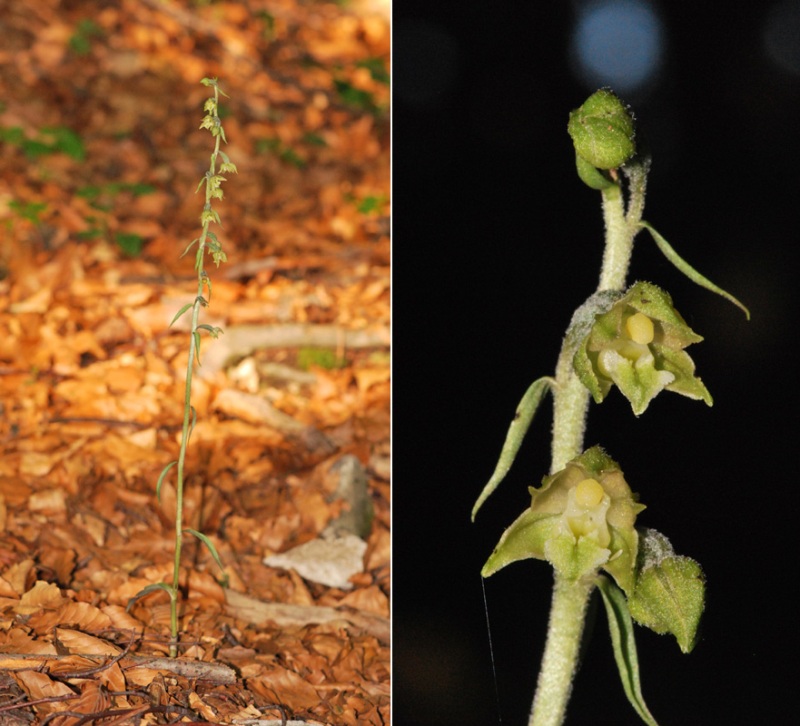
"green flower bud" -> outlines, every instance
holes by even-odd
[[[614,93],[606,89],[600,89],[589,97],[582,106],[570,113],[568,131],[572,139],[578,156],[597,169],[614,169],[623,165],[635,152],[633,117],[627,108]]]
[[[636,282],[622,297],[595,316],[594,322],[578,348],[573,360],[574,369],[597,403],[601,402],[615,383],[630,403],[635,415],[640,415],[659,392],[665,389],[712,405],[713,399],[701,380],[694,376],[695,365],[683,349],[693,343],[701,341],[702,337],[693,332],[674,308],[669,295],[650,283]]]
[[[532,504],[503,534],[496,548],[483,568],[482,575],[486,577],[518,559],[535,558],[549,561],[563,577],[574,580],[591,575],[602,569],[611,574],[625,592],[632,592],[638,544],[638,537],[634,524],[637,514],[645,507],[637,502],[616,463],[600,447],[593,447],[566,465],[565,469],[543,479],[541,488],[531,488]]]

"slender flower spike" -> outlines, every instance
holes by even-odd
[[[562,576],[571,580],[593,575],[601,568],[609,573],[626,593],[633,592],[634,570],[638,548],[638,537],[634,524],[637,514],[645,507],[637,502],[617,464],[599,447],[593,447],[566,465],[564,469],[543,479],[541,488],[531,488],[532,504],[503,534],[496,548],[484,566],[482,576],[487,577],[513,561],[529,558],[548,560]]]
[[[606,311],[596,316],[590,331],[579,347],[573,359],[574,369],[582,383],[588,388],[596,402],[600,404],[615,383],[631,404],[634,414],[638,416],[646,410],[651,400],[664,389],[713,405],[713,399],[701,380],[694,375],[695,366],[692,360],[683,349],[693,343],[702,341],[702,337],[693,332],[673,307],[669,294],[649,283],[637,282]]]

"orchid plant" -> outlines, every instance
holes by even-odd
[[[197,292],[193,300],[187,303],[177,312],[170,325],[174,325],[185,313],[192,313],[185,384],[183,424],[178,459],[166,465],[158,479],[156,493],[160,501],[162,485],[173,467],[177,467],[175,490],[175,548],[172,581],[155,583],[146,587],[130,600],[128,608],[137,600],[158,590],[166,591],[170,599],[170,624],[171,636],[169,650],[171,658],[177,655],[180,630],[178,619],[178,604],[180,593],[181,560],[184,534],[191,534],[206,545],[219,567],[223,568],[219,555],[211,539],[203,533],[191,528],[185,528],[183,523],[185,464],[188,443],[196,421],[196,413],[191,403],[192,383],[194,364],[200,365],[201,330],[216,339],[222,332],[220,328],[199,322],[200,310],[209,306],[213,286],[205,267],[207,253],[217,267],[227,259],[217,235],[210,228],[212,224],[220,224],[220,217],[213,207],[213,201],[223,199],[222,182],[227,181],[223,174],[237,172],[236,167],[220,148],[222,142],[227,142],[219,114],[219,96],[224,94],[219,87],[216,79],[204,78],[202,84],[213,89],[213,95],[204,102],[205,115],[200,126],[210,132],[215,142],[209,166],[197,188],[198,193],[205,185],[205,198],[200,220],[202,228],[200,235],[189,243],[181,256],[185,255],[196,246],[195,269],[197,276]]]
[[[747,307],[692,268],[652,226],[642,219],[650,157],[637,143],[635,121],[629,110],[611,90],[601,88],[569,116],[568,131],[575,145],[577,174],[584,183],[600,192],[605,225],[605,246],[598,288],[575,312],[568,327],[553,376],[539,378],[527,389],[512,421],[496,469],[473,507],[472,519],[509,470],[541,401],[548,392],[553,395],[554,413],[551,468],[540,487],[530,487],[531,505],[507,528],[481,571],[486,578],[513,562],[528,558],[544,559],[554,568],[554,585],[547,638],[529,726],[556,726],[564,722],[591,593],[599,589],[607,612],[615,658],[627,698],[640,718],[650,726],[658,726],[642,697],[633,621],[658,633],[671,633],[684,653],[692,650],[704,605],[705,579],[699,563],[675,553],[667,538],[658,531],[637,526],[637,518],[644,508],[629,486],[619,464],[599,446],[584,449],[584,436],[590,399],[600,404],[615,386],[629,402],[636,417],[664,390],[712,405],[713,401],[685,348],[703,339],[686,324],[667,292],[648,282],[626,282],[635,236],[646,229],[666,258],[692,281],[738,305],[749,319]]]

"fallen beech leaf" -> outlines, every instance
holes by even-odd
[[[312,708],[318,704],[321,699],[315,688],[295,672],[282,667],[274,663],[267,665],[267,675],[252,680],[250,684],[252,689],[274,703],[281,703],[290,710],[298,711]]]
[[[70,696],[77,699],[75,693],[65,684],[51,679],[46,674],[33,671],[14,671],[13,676],[18,684],[26,693],[30,700],[37,700]],[[65,710],[71,707],[71,701],[45,702],[37,704],[36,708],[44,714]]]
[[[18,605],[14,609],[19,615],[30,615],[44,609],[53,610],[57,608],[65,602],[65,598],[61,595],[61,591],[56,585],[39,580],[35,584],[32,588],[23,594]]]
[[[293,569],[305,579],[332,587],[349,590],[353,586],[349,579],[353,574],[363,571],[363,557],[367,544],[357,536],[348,534],[340,537],[321,538],[305,543],[285,552],[264,558],[264,564],[274,567]]]
[[[64,602],[58,609],[33,614],[28,622],[29,626],[40,631],[48,631],[57,625],[78,628],[83,631],[92,632],[100,632],[108,629],[113,625],[110,617],[92,604],[70,601]],[[92,652],[101,653],[111,653],[112,650],[101,649],[97,650],[86,648]],[[114,648],[104,641],[97,641],[97,648],[101,647],[101,643],[106,643],[105,647]],[[87,643],[94,643],[96,639],[83,641]],[[93,636],[85,635],[88,640]],[[69,648],[69,643],[62,639]],[[66,635],[67,640],[72,636]],[[70,633],[78,631],[67,631]]]

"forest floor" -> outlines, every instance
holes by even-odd
[[[259,723],[389,724],[390,489],[389,484],[389,20],[386,6],[292,0],[213,2],[138,0],[93,3],[9,0],[0,23],[0,422],[0,724]],[[199,233],[203,196],[194,192],[207,170],[214,139],[199,127],[209,89],[200,80],[219,78],[227,154],[239,170],[224,183],[216,232],[229,260],[218,267],[206,261],[214,292],[200,320],[225,331],[217,340],[204,336],[191,399],[197,416],[186,457],[184,525],[202,533],[216,548],[224,568],[221,572],[205,545],[184,534],[178,659],[169,658],[169,598],[162,589],[137,598],[145,586],[172,581],[175,541],[176,477],[168,473],[157,496],[158,476],[179,452],[190,333],[183,319],[170,328],[175,313],[198,294],[193,254],[180,255]],[[336,547],[355,542],[356,565]],[[312,561],[297,554],[314,543]],[[331,527],[357,518],[356,528]]]

